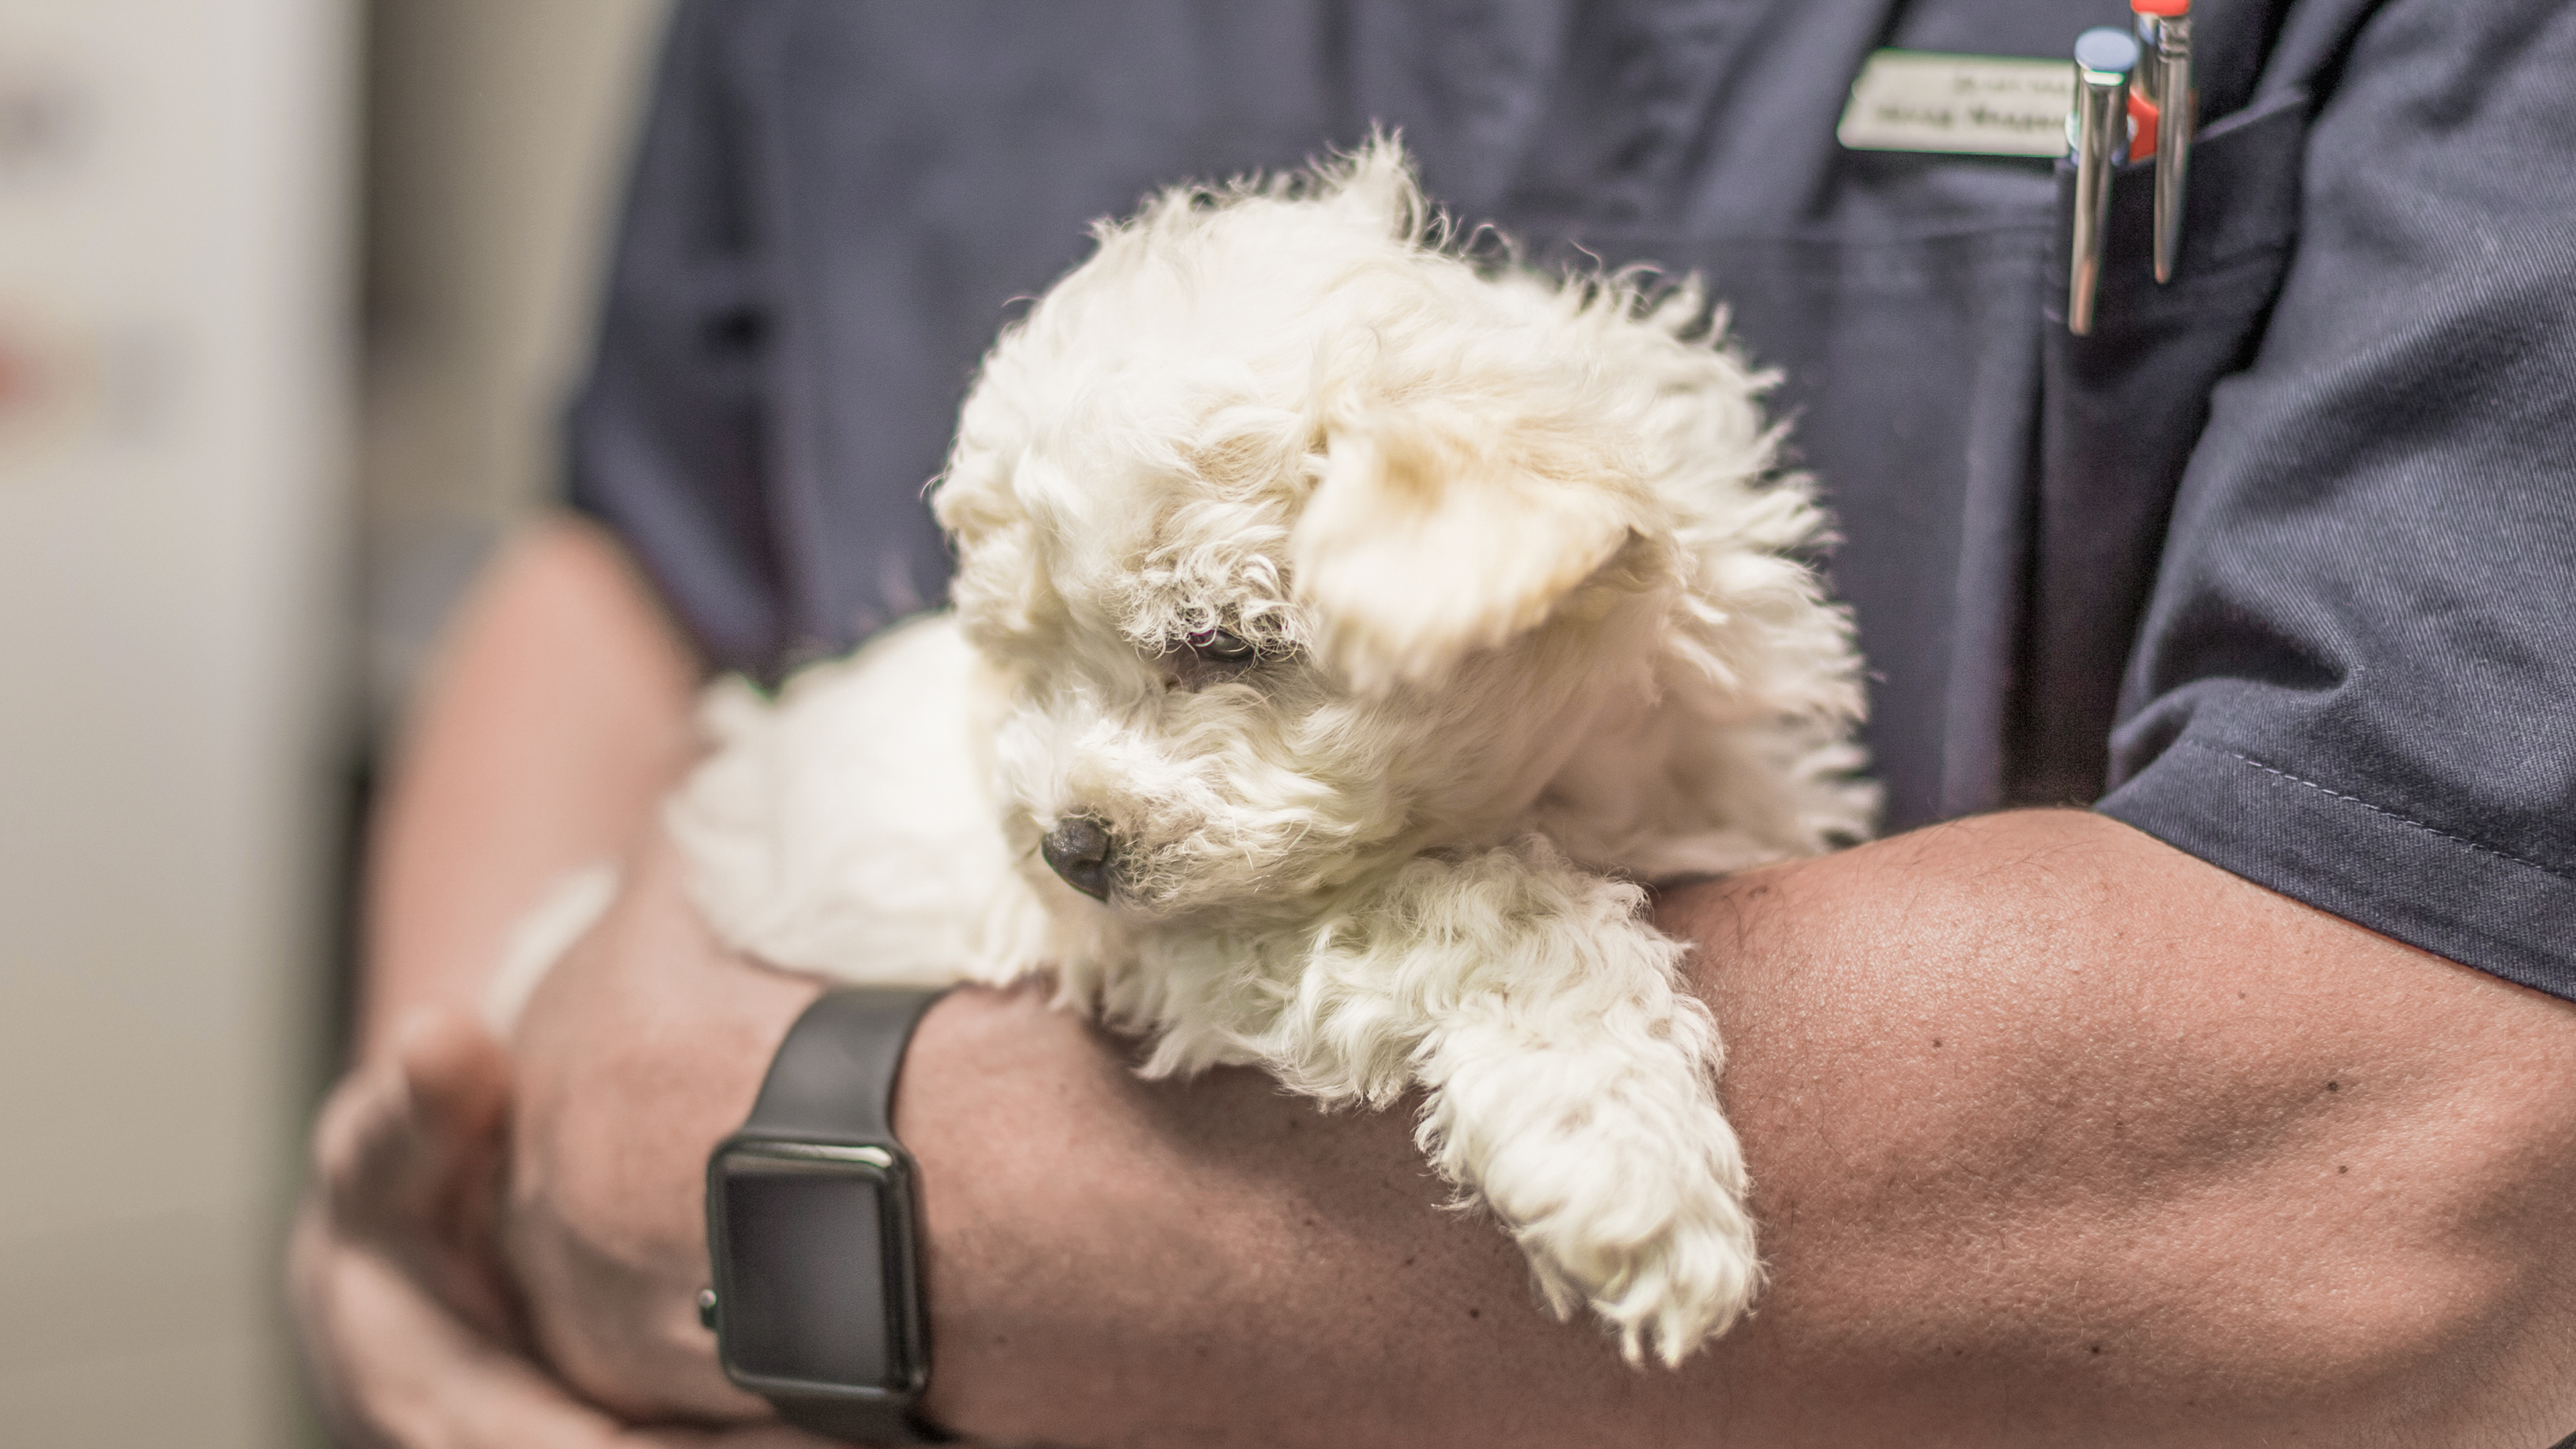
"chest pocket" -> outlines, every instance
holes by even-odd
[[[2208,125],[2192,150],[2183,247],[2172,282],[2159,287],[2152,275],[2152,161],[2129,164],[2114,179],[2094,332],[2077,338],[2064,327],[2067,238],[2074,192],[2072,166],[2059,167],[2058,223],[2042,354],[2038,487],[2030,522],[2031,552],[2004,793],[2011,803],[2088,802],[2102,793],[2121,677],[2155,577],[2165,528],[2185,465],[2207,419],[2211,388],[2249,362],[2294,250],[2309,95],[2295,87]]]

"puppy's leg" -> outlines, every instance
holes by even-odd
[[[1317,959],[1319,985],[1345,993],[1335,1008],[1307,1016],[1304,1045],[1357,1040],[1352,1023],[1376,1016],[1378,1071],[1388,1047],[1409,1036],[1412,1075],[1432,1090],[1417,1138],[1438,1169],[1500,1218],[1529,1256],[1541,1291],[1560,1317],[1587,1303],[1616,1329],[1632,1363],[1650,1347],[1669,1365],[1734,1322],[1751,1303],[1761,1280],[1741,1149],[1714,1095],[1721,1050],[1708,1012],[1679,982],[1682,948],[1644,922],[1639,888],[1574,870],[1541,840],[1454,863],[1416,861]]]

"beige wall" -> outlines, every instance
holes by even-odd
[[[276,1446],[294,1431],[293,1395],[276,1314],[275,1243],[310,1062],[345,581],[347,260],[354,26],[339,0],[0,0],[0,821],[0,1444],[49,1446]]]
[[[347,764],[407,684],[453,593],[496,533],[552,486],[552,418],[585,340],[603,216],[617,190],[637,77],[663,12],[653,0],[0,0],[0,1305],[0,1446],[280,1446],[306,1436],[277,1305],[277,1241],[328,1030],[330,918],[345,875],[336,820]]]
[[[380,714],[397,704],[450,602],[498,533],[556,487],[556,416],[586,352],[609,224],[620,196],[640,86],[666,7],[662,0],[377,0],[371,38],[364,501],[370,596],[370,683]]]

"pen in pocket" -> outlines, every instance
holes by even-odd
[[[2091,333],[2103,254],[2112,174],[2127,155],[2129,83],[2141,57],[2139,45],[2129,32],[2106,27],[2087,30],[2078,37],[2074,49],[2078,80],[2068,137],[2076,169],[2067,320],[2070,332],[2080,336]]]
[[[2189,0],[2132,0],[2138,44],[2143,53],[2136,68],[2136,86],[2153,118],[2154,136],[2146,139],[2155,157],[2154,224],[2154,273],[2159,284],[2169,282],[2176,266],[2183,229],[2188,165],[2196,119],[2196,95],[2192,82],[2191,16]]]

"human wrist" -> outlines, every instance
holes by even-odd
[[[592,1399],[632,1419],[758,1417],[766,1405],[724,1382],[695,1301],[708,1281],[703,1209],[706,1156],[748,1111],[777,1045],[820,984],[732,956],[715,943],[686,899],[677,855],[656,831],[637,853],[626,887],[609,913],[548,975],[531,997],[511,1044],[521,1090],[515,1106],[505,1243],[543,1358]]]

